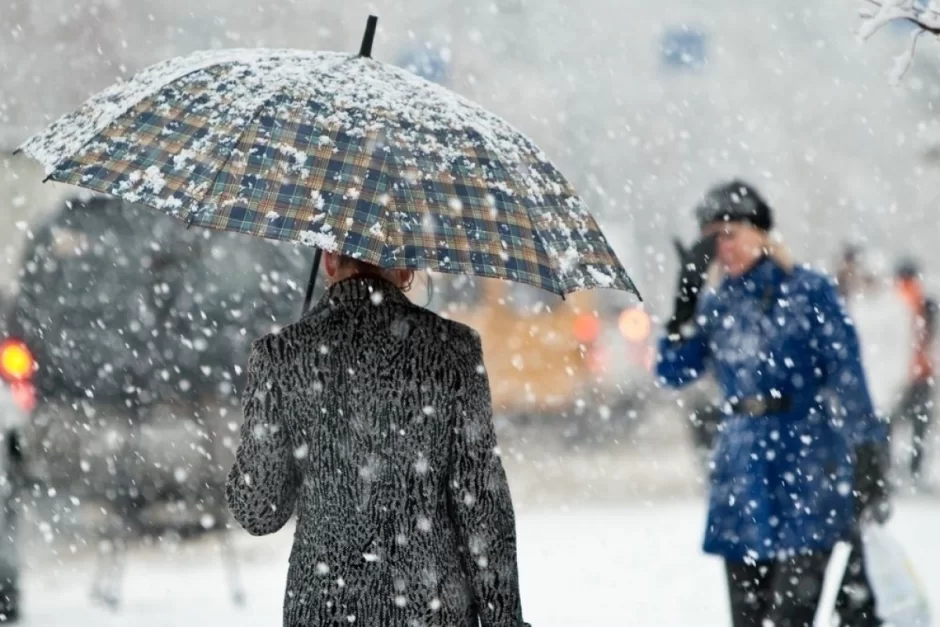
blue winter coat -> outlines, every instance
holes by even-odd
[[[853,446],[866,441],[884,441],[888,435],[885,424],[876,416],[867,388],[857,335],[830,279],[802,266],[787,271],[769,259],[763,259],[745,276],[725,279],[718,287],[701,295],[694,334],[677,342],[661,339],[658,375],[665,384],[679,388],[710,369],[727,399],[787,395],[793,400],[788,412],[759,417],[732,414],[728,403],[713,455],[708,518],[703,550],[733,560],[778,558],[799,550],[830,550],[836,541],[849,537],[853,513]],[[832,400],[838,401],[838,411],[834,411]]]

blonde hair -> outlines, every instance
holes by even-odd
[[[796,264],[791,252],[784,243],[779,235],[775,233],[766,233],[762,247],[766,256],[773,261],[787,273],[792,272]],[[713,263],[710,264],[706,277],[706,287],[710,289],[717,288],[720,284],[724,277],[725,272],[719,263]]]

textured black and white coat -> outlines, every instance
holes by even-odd
[[[285,627],[357,626],[364,627],[515,627],[523,626],[518,582],[514,511],[493,428],[490,392],[477,333],[412,304],[397,287],[380,279],[356,278],[338,282],[301,321],[254,342],[244,394],[244,420],[236,461],[228,477],[227,500],[235,519],[252,535],[270,534],[282,528],[296,510],[297,520],[284,604]]]

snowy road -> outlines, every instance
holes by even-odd
[[[699,499],[684,498],[568,511],[559,508],[521,511],[519,518],[520,564],[526,618],[536,627],[690,626],[707,627],[728,625],[721,562],[702,556],[698,550],[704,510]],[[34,556],[26,584],[27,626],[164,626],[232,627],[280,624],[280,606],[291,534],[287,529],[272,537],[259,539],[239,534],[237,540],[244,577],[250,589],[247,607],[238,609],[231,604],[216,542],[192,542],[175,553],[144,547],[133,552],[127,566],[124,607],[117,614],[89,602],[88,591],[94,562],[88,556],[70,556],[57,561],[50,554]],[[907,548],[936,608],[940,608],[940,500],[903,501],[890,527]]]

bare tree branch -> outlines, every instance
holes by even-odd
[[[931,0],[924,6],[918,6],[915,0],[866,0],[867,3],[874,6],[860,9],[860,14],[863,19],[859,34],[861,40],[867,40],[889,23],[900,21],[911,23],[916,27],[907,49],[895,58],[895,65],[892,75],[893,82],[899,82],[903,75],[910,69],[919,39],[925,32],[940,36],[940,8]]]
[[[913,59],[916,48],[917,42],[922,35],[928,31],[925,29],[916,29],[911,37],[910,43],[907,49],[895,58],[895,64],[891,74],[891,79],[894,84],[898,84],[913,64]]]

